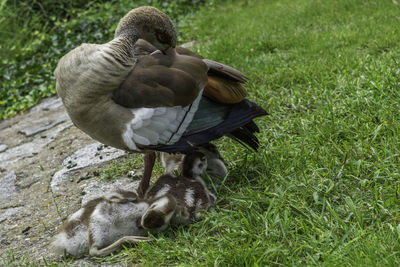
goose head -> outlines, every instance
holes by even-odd
[[[146,40],[164,53],[170,48],[175,48],[177,40],[177,33],[174,25],[168,16],[156,8],[148,6],[142,6],[144,7],[139,7],[132,10],[123,17],[119,22],[115,32],[115,38],[122,37],[126,37],[133,45],[139,38]]]

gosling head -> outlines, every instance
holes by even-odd
[[[143,39],[149,42],[164,53],[170,48],[174,48],[176,46],[177,38],[177,33],[174,25],[168,16],[156,8],[148,6],[142,6],[144,7],[139,7],[132,10],[128,13],[119,21],[115,34],[115,38],[117,37],[124,36],[134,42],[139,38]]]
[[[226,166],[228,166],[228,164],[222,157],[220,153],[215,145],[211,143],[206,143],[208,144],[199,145],[201,146],[197,147],[198,150],[206,155],[207,159],[217,159],[222,161],[222,163]]]
[[[176,200],[173,196],[167,194],[163,196],[154,200],[153,201],[144,214],[141,219],[141,226],[145,229],[151,230],[156,229],[161,230],[165,230],[169,223],[175,211],[177,205]]]
[[[207,168],[207,159],[205,154],[201,152],[192,152],[194,153],[187,154],[184,159],[183,164],[183,168],[182,172],[183,176],[190,178],[195,178],[204,172]]]

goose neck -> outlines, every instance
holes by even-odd
[[[118,37],[120,37],[124,38],[129,41],[129,43],[133,46],[139,38],[141,38],[140,34],[138,33],[137,29],[133,28],[129,28],[131,29],[127,29],[120,33]]]

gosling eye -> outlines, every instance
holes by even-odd
[[[129,201],[133,203],[138,203],[138,199],[136,198],[128,198]]]

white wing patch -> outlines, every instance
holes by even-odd
[[[131,150],[141,151],[137,146],[139,145],[144,146],[164,144],[174,144],[179,140],[192,120],[196,111],[197,111],[200,100],[202,96],[202,89],[198,96],[192,104],[184,107],[180,106],[171,107],[149,108],[143,108],[131,109],[131,111],[134,115],[134,118],[126,125],[126,129],[122,136],[125,143]]]
[[[168,193],[171,188],[171,186],[167,184],[165,184],[156,194],[154,197],[154,198],[158,198]]]
[[[188,188],[185,193],[184,199],[187,206],[192,207],[194,206],[195,202],[194,194],[194,190],[190,188]]]

